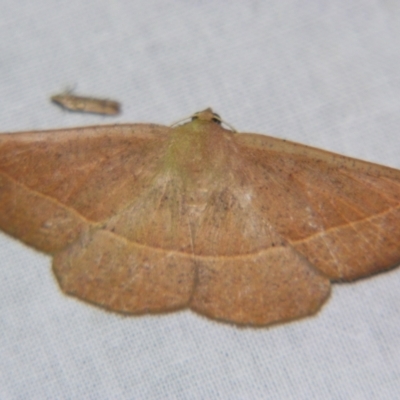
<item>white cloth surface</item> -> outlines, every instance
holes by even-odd
[[[25,1],[3,0],[0,5],[0,132],[34,130],[120,122],[150,122],[168,124],[210,106],[239,131],[265,133],[394,167],[400,169],[400,2],[393,0],[271,1],[211,1],[45,0]],[[400,392],[400,269],[351,284],[334,285],[330,300],[316,316],[264,329],[244,329],[208,320],[188,311],[159,316],[120,317],[61,294],[51,270],[51,258],[35,251],[2,233],[0,237],[0,399],[367,399],[396,399]],[[76,93],[119,100],[123,105],[123,114],[114,119],[101,116],[68,113],[48,103],[50,95],[73,87]]]

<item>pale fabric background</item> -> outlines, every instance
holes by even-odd
[[[240,131],[265,133],[400,168],[400,6],[397,0],[267,1],[211,1],[45,0],[25,1],[3,0],[0,5],[0,128],[1,132],[120,122],[153,122],[168,124],[210,105]],[[353,284],[335,286],[330,300],[317,316],[267,329],[240,329],[210,321],[189,312],[154,317],[122,318],[62,295],[51,272],[51,259],[2,234],[0,240],[0,399],[238,399],[249,398],[290,399],[395,399],[400,394],[400,269]],[[74,86],[77,93],[119,99],[125,112],[117,119],[67,113],[48,103],[48,96]]]

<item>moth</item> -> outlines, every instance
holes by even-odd
[[[52,102],[57,104],[67,110],[80,112],[101,114],[106,115],[116,115],[120,113],[120,103],[112,100],[95,98],[91,97],[79,96],[75,95],[70,92],[66,92],[51,97]]]
[[[133,315],[169,312],[188,308],[213,319],[240,325],[259,326],[296,319],[314,314],[329,297],[331,282],[353,281],[391,268],[400,263],[400,171],[259,134],[237,133],[223,127],[219,116],[209,108],[194,115],[191,121],[174,127],[146,124],[97,126],[36,132],[0,134],[0,229],[28,245],[53,256],[53,270],[61,288],[65,293],[112,311]]]

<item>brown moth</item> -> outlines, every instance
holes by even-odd
[[[52,96],[51,101],[70,111],[84,112],[87,113],[94,113],[108,115],[116,115],[120,113],[120,103],[111,100],[94,98],[90,97],[76,96],[70,92],[66,92],[61,94]]]
[[[400,171],[262,135],[235,133],[222,127],[218,116],[208,109],[195,115],[191,122],[173,128],[150,124],[99,126],[36,132],[0,134],[0,228],[34,248],[53,255],[53,269],[63,292],[115,312],[131,314],[158,313],[188,308],[213,319],[243,325],[262,326],[314,314],[328,298],[332,281],[351,281],[389,269],[400,262]]]

